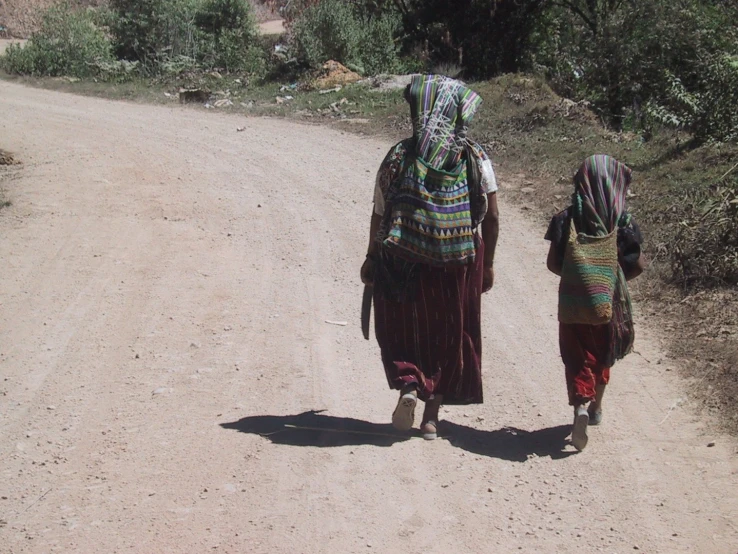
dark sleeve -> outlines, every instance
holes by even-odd
[[[640,258],[641,254],[641,247],[643,243],[643,237],[640,228],[636,222],[632,220],[627,226],[619,228],[618,233],[618,249],[620,263],[624,270],[635,266]]]
[[[544,239],[550,241],[554,246],[556,250],[558,260],[562,265],[566,247],[569,238],[570,226],[570,209],[566,209],[553,217],[550,223]]]

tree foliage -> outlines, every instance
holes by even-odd
[[[699,138],[724,140],[735,133],[729,117],[735,106],[732,92],[717,89],[737,80],[730,55],[738,53],[738,34],[729,8],[718,2],[690,0],[557,0],[550,3],[537,24],[529,54],[531,67],[544,72],[564,94],[592,101],[604,119],[618,129],[629,125],[640,129],[658,123],[692,130]]]
[[[363,73],[372,74],[399,70],[398,46],[396,39],[401,27],[401,22],[396,13],[384,11],[375,3],[365,6],[358,2],[346,2],[342,0],[324,0],[320,2],[308,2],[302,5],[299,12],[289,12],[295,17],[291,21],[291,27],[296,54],[300,60],[310,66],[315,67],[330,59],[335,60],[357,69]]]

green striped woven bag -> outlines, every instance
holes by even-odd
[[[613,298],[618,276],[617,230],[605,236],[592,236],[577,232],[573,219],[571,220],[569,238],[565,252],[559,289],[559,309],[558,318],[561,323],[572,324],[602,325],[611,322],[613,315]]]
[[[469,180],[465,161],[460,162],[454,170],[449,172],[435,169],[416,156],[408,165],[389,199],[390,209],[387,235],[383,243],[388,252],[406,261],[434,266],[466,265],[474,262],[476,249]]]

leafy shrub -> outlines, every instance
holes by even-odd
[[[361,32],[352,7],[339,0],[328,0],[308,8],[293,24],[292,31],[296,53],[300,59],[311,66],[316,67],[330,59],[346,64],[356,62],[359,57],[358,48]]]
[[[101,68],[114,62],[111,43],[102,28],[98,26],[94,12],[90,10],[75,10],[64,3],[48,10],[44,15],[39,29],[25,46],[11,45],[6,52],[3,62],[4,68],[10,73],[41,76],[71,76],[80,78],[98,76],[104,72]]]
[[[401,25],[399,17],[390,13],[371,15],[352,4],[338,0],[324,0],[317,4],[308,7],[292,22],[292,35],[297,57],[308,66],[316,67],[330,59],[355,67],[365,73],[391,72],[399,67],[398,49],[395,40]]]
[[[195,16],[199,0],[110,0],[110,7],[115,14],[111,29],[115,38],[117,56],[123,59],[140,61],[147,69],[154,70],[163,59],[184,56],[194,59],[199,57],[200,32],[195,23]]]
[[[738,56],[725,54],[716,56],[707,65],[705,79],[699,98],[702,111],[695,124],[695,132],[698,138],[705,139],[711,138],[716,140],[738,142]]]
[[[208,65],[219,67],[229,70],[244,70],[253,73],[264,73],[264,53],[258,46],[258,34],[255,21],[252,14],[250,4],[245,0],[205,0],[204,4],[199,7],[195,15],[195,23],[202,33],[202,57]]]
[[[117,16],[112,27],[116,40],[116,49],[119,56],[125,59],[140,61],[149,72],[169,71],[178,66],[196,65],[205,68],[219,68],[232,71],[264,72],[264,53],[258,46],[258,33],[248,0],[111,0],[111,7]]]
[[[396,14],[388,14],[371,18],[365,15],[360,25],[363,30],[360,36],[359,45],[359,57],[366,73],[372,75],[380,73],[392,73],[398,70],[400,66],[398,55],[398,47],[396,43],[396,37],[401,27],[401,19]]]

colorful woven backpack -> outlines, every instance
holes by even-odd
[[[569,240],[566,247],[559,290],[559,309],[558,318],[561,323],[572,324],[602,325],[611,322],[613,315],[613,299],[618,278],[617,230],[605,236],[592,236],[577,232],[573,219],[570,224]]]
[[[454,170],[449,172],[433,169],[420,158],[416,157],[409,159],[400,177],[394,186],[388,202],[390,208],[387,223],[387,233],[383,243],[389,253],[408,261],[434,266],[465,265],[473,262],[476,254],[476,245],[474,231],[478,223],[478,191],[480,178],[477,166],[472,165],[467,173],[467,162],[463,159]],[[477,162],[468,148],[467,157],[473,164]]]

